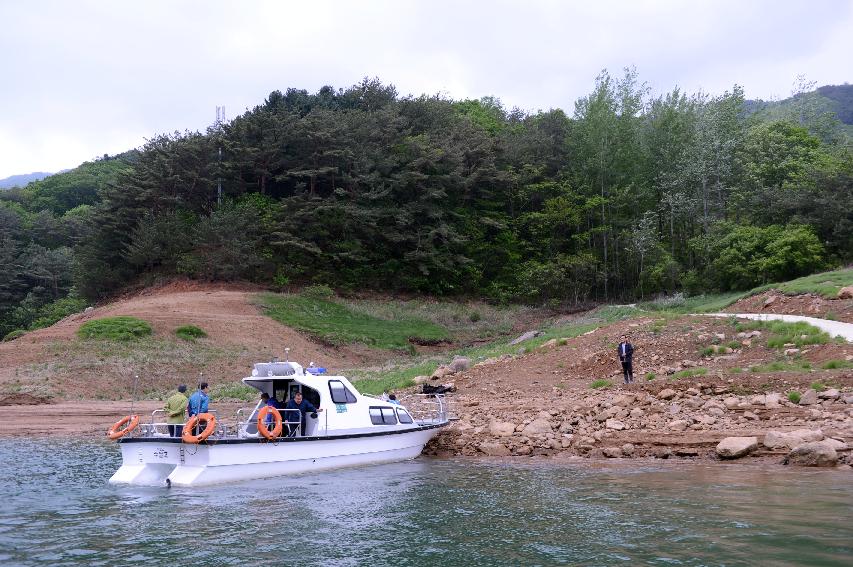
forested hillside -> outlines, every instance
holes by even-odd
[[[339,289],[477,295],[495,300],[566,303],[632,299],[662,292],[740,289],[803,275],[853,259],[853,158],[838,121],[827,113],[786,112],[774,117],[746,112],[741,88],[715,96],[674,91],[653,98],[632,70],[617,79],[603,71],[588,94],[568,112],[560,109],[530,113],[504,108],[496,98],[456,101],[439,96],[400,97],[394,87],[370,79],[343,91],[325,87],[313,95],[303,90],[273,91],[261,105],[206,132],[156,136],[137,152],[97,162],[0,195],[0,332],[26,327],[71,290],[80,301],[105,297],[131,282],[178,275],[207,280],[247,280],[278,286],[319,282]]]

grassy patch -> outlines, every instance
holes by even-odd
[[[376,371],[350,371],[354,385],[361,393],[378,395],[384,392],[396,391],[414,385],[414,377],[424,375],[430,375],[440,364],[436,361],[428,361],[422,363],[409,366]]]
[[[740,367],[734,367],[729,369],[729,372],[733,374],[738,374],[742,372],[744,370]]]
[[[651,381],[655,379],[656,377],[655,373],[651,372],[650,372],[645,375],[645,379],[648,381]]]
[[[750,371],[755,373],[762,372],[784,372],[809,370],[812,368],[810,363],[805,361],[788,363],[789,362],[777,361],[761,365],[755,365],[750,367]]]
[[[814,383],[810,384],[810,388],[816,391],[817,392],[822,392],[827,389],[826,385],[820,382],[812,382]]]
[[[16,339],[21,337],[25,335],[27,331],[22,329],[18,329],[12,331],[8,333],[3,337],[2,342],[8,342]]]
[[[708,372],[707,368],[702,367],[698,367],[679,371],[672,375],[671,380],[678,380],[683,378],[687,378],[704,375]]]
[[[246,385],[240,382],[229,383],[221,384],[211,387],[209,394],[211,401],[233,400],[248,401],[256,400],[259,395],[259,391],[252,387]]]
[[[771,348],[783,348],[787,344],[793,344],[798,347],[817,344],[825,344],[830,341],[830,335],[813,326],[803,322],[763,321],[752,321],[748,323],[738,323],[735,329],[739,332],[754,330],[762,330],[769,331],[767,346]]]
[[[175,335],[179,338],[191,341],[200,338],[204,338],[208,336],[206,332],[197,326],[191,325],[185,325],[175,329]]]
[[[789,401],[793,403],[798,404],[801,398],[801,394],[800,393],[795,391],[790,391],[787,396]]]
[[[85,323],[78,329],[77,335],[84,339],[98,339],[114,341],[129,341],[152,335],[152,329],[150,324],[143,320],[127,316],[119,316],[92,320]]]
[[[679,314],[718,312],[739,300],[747,294],[741,292],[705,295],[689,297],[678,294],[653,301],[640,303],[639,308],[646,311],[669,312]]]
[[[610,380],[602,379],[597,379],[590,384],[590,388],[594,389],[598,389],[607,388],[613,385]]]
[[[811,293],[819,294],[827,298],[836,298],[839,290],[843,287],[853,285],[853,268],[832,271],[815,274],[782,283],[769,284],[750,290],[749,295],[755,295],[771,289],[777,289],[785,294],[792,295]]]
[[[850,361],[833,359],[826,362],[822,364],[821,368],[827,370],[840,369],[844,369],[853,368],[853,362]]]
[[[355,311],[345,305],[328,300],[295,295],[279,295],[267,293],[258,296],[260,304],[266,315],[281,323],[310,334],[327,343],[336,344],[361,343],[378,348],[391,349],[406,348],[410,346],[410,339],[427,342],[448,340],[451,336],[445,328],[428,321],[411,317],[403,317],[391,320]]]

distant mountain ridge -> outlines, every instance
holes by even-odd
[[[34,173],[13,175],[3,179],[0,179],[0,189],[8,189],[14,187],[24,187],[31,182],[43,179],[54,174],[51,172],[32,172]]]

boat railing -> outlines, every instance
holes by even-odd
[[[403,406],[405,406],[416,422],[420,424],[427,424],[438,423],[454,419],[451,411],[449,399],[443,394],[423,394],[415,393],[403,397],[400,401]]]
[[[132,436],[147,437],[171,437],[169,429],[170,424],[177,426],[182,430],[186,422],[171,424],[166,421],[165,409],[158,409],[152,411],[149,423],[141,423],[138,429],[132,433]],[[217,419],[217,428],[212,436],[217,437],[228,436],[228,426],[219,421],[217,409],[207,411]]]

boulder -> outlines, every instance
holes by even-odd
[[[502,443],[482,443],[476,448],[490,457],[508,457],[513,453]]]
[[[822,441],[837,451],[847,451],[848,447],[847,443],[844,442],[837,439],[827,437]]]
[[[667,428],[676,431],[684,431],[690,424],[687,420],[676,420],[667,424]]]
[[[663,390],[658,393],[658,399],[668,400],[673,398],[676,396],[677,392],[674,390],[668,388]]]
[[[812,430],[802,429],[791,431],[781,431],[771,430],[766,433],[763,441],[763,445],[768,448],[773,449],[784,448],[791,449],[799,445],[810,442],[820,441],[824,439],[824,433],[820,430]]]
[[[837,299],[853,299],[853,286],[845,286],[840,289],[837,295]]]
[[[414,384],[416,385],[420,385],[425,383],[429,381],[430,377],[428,376],[423,375],[419,376],[416,376],[413,380]]]
[[[738,458],[744,456],[757,449],[759,445],[757,437],[726,437],[716,447],[716,452],[721,458],[730,459]]]
[[[542,418],[537,418],[529,423],[522,431],[522,434],[526,436],[531,436],[544,435],[552,432],[551,422]]]
[[[538,331],[529,331],[525,333],[513,340],[508,344],[515,345],[525,341],[529,340],[538,336],[542,334],[542,332],[537,330]]]
[[[507,437],[513,435],[516,427],[514,423],[492,420],[488,426],[489,433],[498,437]]]
[[[727,409],[731,410],[736,408],[739,406],[740,400],[735,397],[729,397],[724,399],[723,403]]]
[[[630,395],[620,394],[615,397],[612,402],[613,406],[627,407],[631,405],[634,401],[634,397]]]
[[[604,426],[608,429],[617,430],[617,431],[625,429],[625,425],[622,422],[615,419],[607,419]]]
[[[780,407],[781,395],[777,393],[770,393],[765,396],[764,404],[766,408],[776,408]]]
[[[434,380],[443,378],[453,373],[453,372],[448,366],[444,365],[440,365],[433,373],[430,378]]]
[[[770,306],[778,300],[777,296],[771,296],[767,298],[766,298],[763,305],[763,308],[766,308]]]
[[[622,445],[621,449],[622,453],[626,456],[632,456],[635,452],[635,447],[634,445],[630,443],[625,443],[627,444]]]
[[[802,395],[799,401],[799,405],[813,405],[818,403],[818,399],[816,391],[812,389],[808,389]]]
[[[449,366],[452,372],[456,373],[457,372],[465,371],[471,367],[471,363],[470,359],[466,357],[456,356],[452,361]]]
[[[619,458],[623,456],[622,449],[618,447],[606,447],[602,449],[603,456],[610,458]]]
[[[792,449],[784,461],[787,464],[798,466],[825,467],[834,467],[838,461],[838,454],[831,444],[824,441],[816,441],[799,445]]]
[[[817,394],[818,398],[824,400],[834,400],[840,398],[840,392],[834,388],[830,388],[826,390]]]

